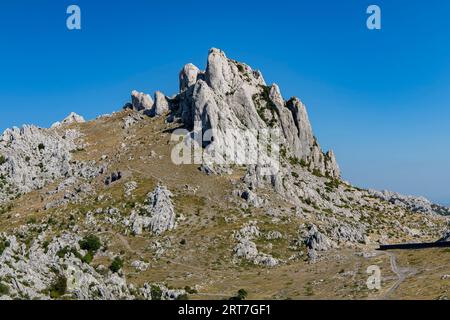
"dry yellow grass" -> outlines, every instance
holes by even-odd
[[[95,196],[87,197],[83,203],[45,211],[43,205],[58,195],[49,196],[45,193],[58,183],[25,195],[14,201],[12,210],[0,218],[0,232],[11,230],[30,221],[57,221],[56,232],[63,232],[70,227],[70,218],[82,224],[87,211],[114,206],[121,208],[123,216],[129,214],[134,202],[143,202],[146,196],[160,182],[167,186],[175,195],[174,200],[177,213],[184,216],[177,229],[166,234],[163,239],[151,235],[133,236],[121,226],[114,226],[102,223],[96,231],[111,250],[125,259],[124,271],[128,281],[140,286],[145,282],[163,282],[172,287],[198,286],[198,293],[191,295],[191,299],[220,299],[230,297],[242,288],[248,290],[250,299],[352,299],[407,298],[414,299],[448,297],[449,280],[442,280],[443,275],[448,274],[450,252],[441,250],[402,252],[396,253],[399,266],[417,270],[416,275],[406,278],[393,293],[386,297],[386,292],[397,282],[397,275],[391,270],[389,254],[380,253],[369,259],[356,254],[362,249],[344,249],[329,253],[324,260],[312,265],[302,260],[288,261],[295,252],[289,249],[289,241],[285,239],[274,242],[271,250],[261,239],[257,245],[287,262],[278,268],[268,269],[243,263],[239,264],[233,263],[233,248],[236,243],[231,235],[246,222],[257,219],[262,231],[275,230],[281,231],[289,239],[294,239],[303,220],[284,221],[275,225],[264,213],[264,208],[244,211],[228,200],[233,190],[233,183],[239,181],[243,174],[243,170],[236,170],[232,176],[207,176],[200,172],[197,165],[176,166],[169,160],[172,148],[169,130],[177,128],[176,124],[168,125],[161,119],[144,119],[128,130],[122,129],[122,120],[130,111],[123,111],[112,116],[76,126],[83,134],[84,149],[72,154],[77,161],[94,160],[99,161],[105,154],[108,158],[110,171],[120,170],[125,178],[107,188],[103,182],[104,176],[91,182],[97,193],[105,196],[103,201],[97,201]],[[366,286],[367,275],[366,270],[371,264],[381,267],[383,278],[381,291],[369,291]],[[381,227],[373,232],[375,237],[390,231],[390,227],[383,214],[374,212],[373,225],[380,223]],[[272,200],[273,204],[288,212],[293,209],[281,197],[270,190],[263,190]],[[158,259],[150,248],[156,242],[170,241],[164,256]],[[139,184],[132,199],[125,198],[123,191],[124,183],[131,180]],[[138,273],[129,265],[135,260],[142,260],[151,263],[148,271]],[[412,214],[406,218],[420,225],[422,220],[418,214]],[[108,259],[101,257],[94,260],[93,265],[109,263]],[[226,217],[233,217],[235,221],[225,222]],[[126,148],[122,148],[122,143],[126,143]],[[196,189],[192,191],[187,185]]]

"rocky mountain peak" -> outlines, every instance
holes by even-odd
[[[187,63],[180,72],[179,78],[180,86],[180,92],[183,92],[196,83],[198,79],[199,74],[201,74],[201,72],[196,66],[191,63]]]
[[[340,171],[333,152],[326,154],[321,150],[315,139],[305,106],[296,98],[285,101],[277,84],[267,86],[262,74],[243,63],[227,58],[226,54],[220,49],[212,48],[209,52],[206,71],[202,72],[192,64],[187,64],[180,73],[180,92],[171,103],[172,119],[179,118],[191,131],[197,123],[203,131],[213,129],[214,133],[214,143],[218,147],[236,145],[236,141],[231,141],[233,137],[232,131],[237,129],[261,132],[265,130],[279,130],[281,134],[281,151],[287,157],[303,163],[310,169],[332,177],[340,178]],[[247,151],[239,148],[235,151],[242,154]]]
[[[242,63],[229,59],[220,49],[210,49],[206,72],[189,63],[179,73],[180,91],[170,98],[158,90],[153,96],[134,90],[125,110],[102,116],[84,125],[78,125],[85,120],[73,113],[52,130],[29,126],[6,130],[0,138],[0,299],[184,299],[188,293],[195,298],[232,296],[224,287],[249,289],[251,297],[309,298],[317,285],[317,293],[338,292],[343,297],[368,297],[365,281],[366,266],[381,263],[383,270],[392,266],[392,255],[374,251],[379,244],[409,242],[449,241],[449,209],[436,205],[424,198],[360,189],[340,179],[340,171],[333,151],[323,152],[313,132],[305,105],[296,96],[286,101],[278,84],[267,85],[261,73]],[[179,131],[187,143],[209,130],[210,136],[201,145],[187,146],[205,152],[201,163],[181,165],[172,160],[180,144]],[[270,284],[261,277],[262,268],[272,268]],[[428,279],[446,278],[440,265]],[[424,252],[423,258],[413,256],[412,263],[428,260],[434,255]],[[386,289],[399,283],[394,279],[386,279]],[[435,251],[441,266],[445,252]],[[275,162],[279,165],[277,172],[266,169]],[[263,146],[262,150],[253,149],[255,141]],[[446,286],[438,282],[438,294]],[[417,270],[431,271],[428,264]],[[306,263],[316,263],[318,268],[308,267]],[[246,277],[235,277],[245,269]],[[306,278],[309,285],[299,291]]]
[[[248,155],[248,143],[242,142],[242,131],[253,131],[254,138],[259,137],[261,132],[272,132],[279,131],[279,152],[290,162],[302,163],[308,169],[329,177],[340,178],[340,170],[333,152],[324,153],[315,139],[305,106],[298,98],[294,97],[287,101],[283,97],[278,84],[267,85],[261,72],[253,70],[249,65],[228,58],[222,50],[213,47],[208,54],[206,71],[202,71],[191,63],[186,64],[179,73],[179,93],[172,98],[168,98],[157,90],[154,100],[148,94],[132,91],[132,103],[125,106],[153,117],[168,114],[168,122],[181,121],[188,130],[213,131],[212,140],[206,144],[211,147],[219,158],[223,160],[231,153],[242,155]],[[269,155],[262,155],[267,160],[278,160]],[[249,154],[249,158],[255,158],[254,154]],[[262,144],[268,144],[270,139],[266,140]],[[228,146],[236,149],[229,150]],[[249,164],[247,163],[232,163],[236,164]]]
[[[67,117],[60,122],[57,122],[55,123],[50,127],[54,128],[63,126],[76,123],[84,123],[86,122],[84,118],[76,113],[75,112],[71,112]]]

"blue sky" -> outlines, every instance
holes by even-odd
[[[213,46],[223,49],[229,56],[262,70],[267,82],[278,82],[285,97],[299,96],[307,106],[316,135],[324,148],[335,149],[345,179],[363,187],[397,190],[404,193],[424,195],[442,203],[450,204],[449,171],[450,107],[450,2],[441,0],[419,1],[383,1],[379,0],[327,1],[321,0],[235,1],[168,0],[160,1],[129,0],[125,1],[64,0],[13,0],[0,3],[0,130],[25,123],[47,126],[74,111],[90,118],[119,109],[128,100],[131,89],[152,92],[159,89],[171,96],[178,88],[178,71],[189,61],[204,69],[208,49]],[[67,7],[71,4],[80,5],[82,12],[82,31],[68,31],[65,24]],[[366,27],[366,8],[371,4],[378,4],[382,10],[382,31],[369,31]]]

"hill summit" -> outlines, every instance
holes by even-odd
[[[6,130],[0,138],[0,299],[175,299],[230,298],[243,288],[251,299],[324,298],[368,298],[401,297],[409,294],[397,285],[395,256],[374,250],[381,244],[404,242],[436,241],[448,235],[448,209],[434,204],[423,198],[408,197],[395,193],[361,189],[343,180],[333,151],[323,152],[314,134],[304,105],[296,96],[286,100],[277,84],[267,85],[261,72],[229,58],[220,49],[210,49],[205,72],[190,64],[184,66],[179,75],[179,92],[169,97],[159,91],[152,95],[134,90],[129,101],[122,110],[87,121],[75,113],[48,129],[31,125]],[[366,285],[366,267],[373,265],[392,272],[383,279],[387,287],[379,292],[371,292]],[[439,268],[427,268],[411,258],[424,277],[436,278]],[[429,296],[444,295],[440,281],[433,281],[427,289]],[[435,252],[440,261],[449,258],[442,252]],[[401,274],[398,281],[407,281],[408,277]]]

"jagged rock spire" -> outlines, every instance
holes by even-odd
[[[151,112],[152,116],[161,116],[165,114],[165,113],[169,111],[169,104],[168,100],[165,95],[161,92],[156,90],[155,95],[155,101]]]
[[[201,72],[196,66],[191,63],[185,65],[181,71],[179,76],[180,88],[180,92],[183,92],[196,83]]]
[[[132,108],[137,111],[140,111],[149,110],[153,107],[154,103],[152,98],[147,94],[134,90],[131,94],[132,102]]]
[[[282,132],[281,143],[287,156],[306,163],[310,169],[335,178],[340,177],[340,171],[333,152],[323,153],[315,139],[305,107],[299,99],[295,97],[285,101],[278,86],[274,84],[268,88],[261,73],[244,64],[228,58],[224,52],[213,47],[209,52],[206,71],[202,72],[198,68],[191,64],[186,65],[180,73],[180,92],[176,99],[177,103],[173,111],[189,129],[193,129],[194,123],[200,123],[203,130],[214,129],[214,143],[220,148],[237,142],[229,140],[234,138],[231,129],[247,129],[259,131],[266,129],[278,129]],[[235,152],[245,152],[245,150],[236,150]]]
[[[340,178],[340,171],[333,152],[324,153],[321,149],[314,136],[305,107],[299,99],[295,97],[285,101],[277,84],[273,84],[268,87],[260,71],[253,70],[250,66],[228,58],[224,52],[213,47],[209,52],[206,71],[202,71],[190,63],[185,65],[179,73],[179,94],[169,99],[159,91],[155,92],[154,100],[147,94],[133,91],[131,108],[151,116],[161,116],[170,111],[170,121],[178,117],[189,130],[194,130],[194,125],[199,126],[202,131],[213,130],[212,141],[207,145],[214,145],[216,154],[223,153],[223,159],[227,158],[231,152],[239,156],[248,153],[248,144],[236,130],[244,130],[256,132],[259,137],[261,132],[279,130],[281,134],[280,143],[283,155],[288,159],[293,159],[307,167],[312,171],[335,178]],[[227,146],[233,146],[234,150],[227,150]],[[251,153],[249,158],[255,158]]]
[[[59,121],[53,124],[52,124],[51,128],[55,128],[71,124],[76,123],[84,123],[86,122],[84,118],[74,112],[71,112],[67,117],[60,122]]]

